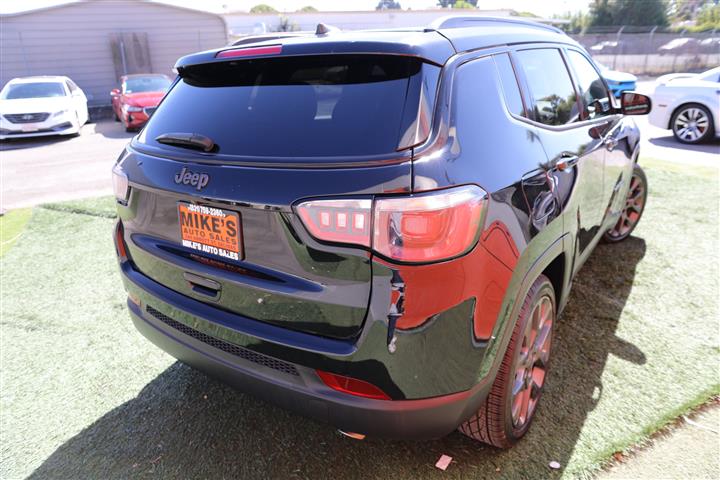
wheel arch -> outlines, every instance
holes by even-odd
[[[490,344],[481,369],[481,377],[493,381],[509,343],[511,335],[516,323],[524,300],[537,278],[542,274],[549,277],[555,291],[557,312],[560,313],[567,300],[569,291],[570,275],[572,268],[572,257],[568,255],[568,249],[573,245],[567,233],[554,241],[532,264],[524,273],[516,271],[516,275],[523,275],[518,287],[505,299],[500,315],[497,320],[499,324]],[[556,284],[560,289],[559,293]]]
[[[566,273],[566,256],[564,252],[561,252],[552,260],[550,262],[541,273],[541,275],[545,275],[550,281],[555,292],[556,312],[560,313],[565,304],[566,299],[565,294],[567,278]]]
[[[677,112],[684,107],[692,105],[697,105],[702,107],[706,109],[710,114],[710,118],[714,128],[718,121],[712,108],[711,108],[705,103],[700,100],[696,99],[691,99],[683,102],[674,107],[668,119],[667,129],[673,130],[672,129],[673,120]]]

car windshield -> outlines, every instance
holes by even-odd
[[[164,92],[169,88],[172,82],[168,77],[153,76],[151,77],[140,77],[127,79],[125,83],[125,93],[154,92]]]
[[[62,97],[66,95],[63,85],[58,82],[36,82],[32,83],[19,83],[7,85],[3,90],[0,98],[5,99],[22,99],[35,98]]]
[[[702,80],[716,82],[720,82],[720,67],[717,67],[700,74],[700,79]]]

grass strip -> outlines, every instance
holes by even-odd
[[[6,254],[21,237],[25,226],[30,219],[32,213],[32,209],[27,208],[9,211],[0,217],[0,258]]]
[[[110,196],[106,196],[87,200],[76,200],[52,203],[48,203],[40,205],[41,208],[62,212],[94,216],[104,218],[117,218],[116,203],[114,197]]]

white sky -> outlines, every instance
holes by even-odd
[[[321,11],[343,11],[374,10],[379,0],[163,0],[163,3],[173,4],[185,7],[221,12],[225,9],[233,11],[247,11],[255,5],[265,3],[272,6],[279,11],[292,12],[306,5],[311,5]],[[541,16],[546,17],[570,11],[587,10],[590,0],[478,0],[479,7],[484,10],[507,9],[513,9],[519,11],[529,11]],[[0,0],[0,13],[8,13],[25,10],[39,8],[67,2],[59,0]],[[437,2],[433,0],[399,0],[403,9],[410,8],[414,10],[434,8]]]

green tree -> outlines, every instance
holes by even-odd
[[[580,11],[576,12],[567,12],[563,14],[552,17],[555,18],[569,21],[570,23],[558,25],[561,29],[567,33],[581,33],[588,25],[589,19],[589,15],[588,15]]]
[[[618,26],[627,25],[650,26],[659,26],[663,27],[669,25],[668,16],[667,0],[593,0],[590,6],[590,26]]]
[[[256,5],[250,9],[250,13],[254,14],[258,14],[277,13],[277,11],[272,7],[266,4],[260,4]]]
[[[707,4],[702,7],[697,14],[695,30],[713,30],[715,29],[720,30],[720,3],[716,3],[714,4]]]
[[[469,1],[465,0],[458,0],[453,4],[452,8],[455,9],[475,9],[477,5],[475,5]]]
[[[438,0],[437,5],[443,8],[447,8],[450,7],[455,8],[473,8],[477,7],[478,0]],[[463,4],[470,4],[471,7],[466,6]],[[460,6],[456,5],[460,3]]]
[[[512,11],[511,14],[513,16],[517,16],[527,18],[540,18],[539,16],[531,12],[527,11],[522,11],[518,12],[516,11]]]
[[[388,0],[380,0],[376,6],[376,10],[400,9],[402,8],[399,2],[398,1]]]
[[[692,21],[696,19],[703,6],[709,3],[708,0],[671,0],[669,6],[669,14],[674,23],[675,22]]]
[[[305,13],[309,13],[318,12],[318,11],[315,7],[311,6],[305,6],[298,10],[298,12]]]

